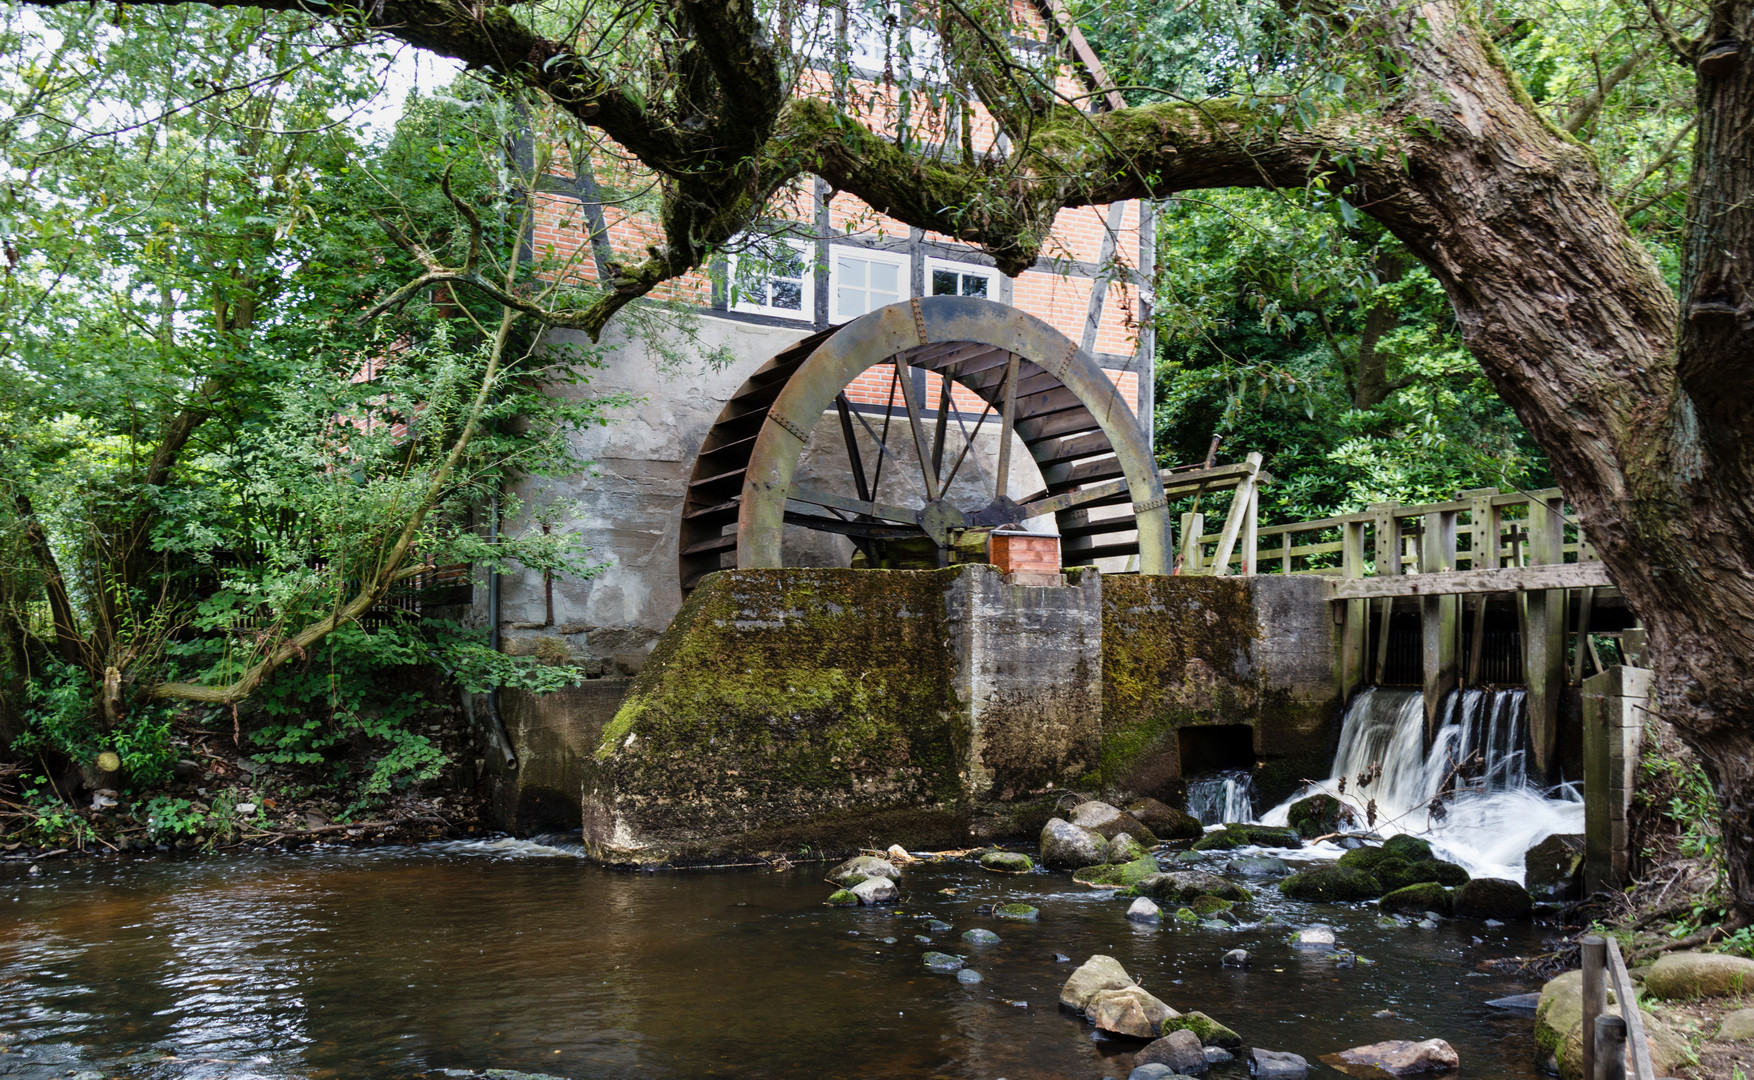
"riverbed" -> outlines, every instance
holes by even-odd
[[[1128,923],[1125,901],[1073,884],[1067,874],[998,875],[964,861],[914,866],[902,876],[903,902],[892,908],[826,909],[825,867],[643,873],[608,871],[583,861],[574,840],[547,838],[204,857],[48,861],[31,877],[22,864],[0,864],[0,1077],[278,1078],[431,1077],[449,1070],[511,1069],[581,1080],[677,1080],[706,1077],[1088,1080],[1126,1076],[1138,1041],[1104,1040],[1056,1005],[1060,983],[1091,953],[1107,953],[1176,1010],[1203,1010],[1258,1046],[1308,1057],[1387,1039],[1445,1038],[1459,1051],[1463,1076],[1535,1078],[1531,1017],[1486,1006],[1487,1000],[1537,987],[1475,970],[1486,959],[1540,951],[1543,927],[1445,920],[1437,929],[1380,926],[1374,905],[1303,905],[1255,883],[1254,919],[1268,912],[1294,927],[1323,921],[1365,962],[1346,968],[1331,954],[1291,948],[1285,925],[1224,931]],[[970,986],[921,966],[928,948],[962,955],[984,981]],[[1038,923],[1000,922],[979,907],[1021,899],[1041,910]],[[1221,967],[1222,953],[1241,945],[1254,957],[1246,971]],[[968,945],[959,935],[980,926],[998,933],[998,945]],[[1247,1075],[1241,1059],[1209,1074],[1221,1080]]]

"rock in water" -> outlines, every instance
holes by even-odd
[[[1565,902],[1581,896],[1585,836],[1579,834],[1553,834],[1525,852],[1525,886],[1533,898],[1540,901]]]
[[[1226,1049],[1209,1045],[1202,1050],[1208,1064],[1220,1064],[1234,1061],[1234,1055]]]
[[[1025,873],[1033,870],[1034,864],[1028,856],[1020,853],[1001,851],[991,851],[981,856],[980,864],[984,869],[1008,873]]]
[[[860,902],[858,896],[851,891],[843,888],[832,893],[825,902],[826,906],[843,907],[858,906]]]
[[[1298,831],[1302,839],[1311,839],[1336,832],[1343,825],[1355,824],[1353,810],[1333,795],[1318,794],[1295,802],[1287,809],[1287,819],[1290,826]]]
[[[1132,921],[1148,923],[1156,923],[1161,920],[1162,912],[1158,905],[1146,898],[1141,897],[1134,900],[1126,913],[1126,917]]]
[[[1163,1022],[1163,1033],[1167,1036],[1172,1031],[1185,1031],[1194,1035],[1202,1045],[1236,1049],[1242,1047],[1242,1040],[1239,1034],[1200,1011],[1191,1011]]]
[[[1082,1014],[1092,998],[1099,992],[1122,989],[1137,985],[1118,961],[1109,956],[1098,954],[1092,956],[1069,976],[1060,993],[1060,1005]]]
[[[997,906],[994,910],[994,916],[1002,920],[1035,922],[1039,919],[1039,910],[1032,906],[1020,903],[1009,903]]]
[[[1221,966],[1232,968],[1248,968],[1251,962],[1249,953],[1245,949],[1237,948],[1224,953]]]
[[[1423,914],[1428,911],[1434,911],[1447,916],[1454,912],[1454,898],[1450,889],[1435,883],[1420,883],[1393,890],[1383,895],[1379,901],[1379,909],[1392,913],[1413,914]]]
[[[1117,865],[1108,864],[1079,868],[1073,872],[1073,881],[1095,887],[1108,887],[1123,888],[1133,886],[1147,877],[1160,872],[1160,868],[1155,858],[1147,853],[1131,862]]]
[[[1331,948],[1335,945],[1337,939],[1332,928],[1320,923],[1293,933],[1292,943],[1295,947],[1304,949]]]
[[[1247,856],[1230,860],[1225,867],[1226,872],[1247,877],[1278,877],[1288,875],[1291,869],[1283,860],[1268,856]]]
[[[1266,826],[1232,823],[1219,830],[1207,834],[1192,847],[1195,851],[1224,851],[1246,846],[1257,846],[1277,848],[1300,848],[1303,841],[1295,829]]]
[[[887,860],[873,856],[860,855],[848,860],[831,870],[827,876],[831,882],[849,888],[873,877],[882,877],[893,881],[899,878],[901,872]]]
[[[1135,985],[1124,988],[1100,991],[1092,997],[1085,1010],[1087,1018],[1098,1028],[1111,1033],[1146,1039],[1156,1038],[1165,1019],[1178,1015],[1164,1003],[1141,987]]]
[[[1250,1050],[1249,1063],[1250,1075],[1258,1080],[1303,1080],[1308,1074],[1307,1060],[1298,1055],[1286,1052],[1276,1052],[1255,1048]]]
[[[1157,837],[1167,840],[1198,839],[1204,835],[1204,828],[1198,819],[1182,810],[1173,808],[1153,798],[1140,798],[1128,804],[1127,811],[1152,830]]]
[[[1323,1056],[1322,1061],[1346,1072],[1346,1066],[1371,1067],[1396,1077],[1455,1071],[1459,1065],[1458,1055],[1445,1040],[1434,1038],[1422,1041],[1394,1040],[1355,1048]]]
[[[1540,998],[1540,993],[1530,993],[1504,997],[1488,1000],[1486,1004],[1493,1007],[1510,1010],[1525,1011],[1534,1011],[1538,1006]]]
[[[957,956],[934,951],[929,951],[923,955],[922,960],[927,969],[937,973],[949,974],[962,970],[965,962]]]
[[[1127,833],[1123,832],[1108,841],[1105,851],[1105,861],[1109,863],[1127,863],[1146,857],[1148,853],[1146,848]]]
[[[1184,870],[1149,875],[1137,882],[1133,889],[1139,895],[1148,896],[1160,902],[1188,903],[1205,894],[1234,902],[1245,902],[1253,898],[1247,891],[1219,876],[1201,871]]]
[[[982,928],[976,928],[964,932],[961,936],[962,940],[971,944],[981,945],[998,944],[1001,939],[995,932]]]
[[[1106,840],[1125,832],[1142,844],[1153,845],[1158,842],[1156,835],[1132,814],[1120,810],[1109,804],[1093,800],[1081,804],[1073,810],[1072,823],[1100,834]]]
[[[982,976],[977,972],[965,967],[957,971],[957,978],[959,982],[965,985],[972,985],[980,983],[984,981]]]
[[[1186,1030],[1171,1030],[1136,1054],[1133,1060],[1134,1066],[1155,1063],[1166,1065],[1176,1074],[1197,1075],[1207,1071],[1208,1065],[1200,1040],[1191,1032]]]
[[[1159,1063],[1149,1063],[1134,1068],[1128,1075],[1128,1080],[1176,1080],[1177,1074],[1166,1065]]]
[[[1386,856],[1403,858],[1410,862],[1432,859],[1433,855],[1429,841],[1407,834],[1401,834],[1389,838],[1383,842],[1381,849]]]
[[[1532,904],[1529,894],[1522,886],[1504,879],[1482,878],[1470,881],[1456,890],[1454,897],[1454,915],[1463,918],[1496,919],[1507,921],[1525,919],[1530,916]]]
[[[861,882],[850,890],[862,905],[879,905],[895,903],[898,898],[899,891],[894,881],[881,877],[870,877]]]
[[[1364,900],[1383,895],[1382,886],[1374,876],[1366,871],[1342,865],[1335,865],[1316,869],[1293,875],[1280,882],[1279,888],[1283,895],[1299,900],[1335,902]]]
[[[1660,956],[1646,974],[1645,985],[1647,992],[1656,997],[1666,999],[1679,999],[1722,996],[1754,992],[1754,960],[1719,954],[1679,952]]]
[[[1072,869],[1104,863],[1106,840],[1093,831],[1056,817],[1049,820],[1043,828],[1040,837],[1041,860],[1045,866],[1057,869]]]

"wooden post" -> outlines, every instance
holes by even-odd
[[[1593,1032],[1594,1080],[1626,1080],[1626,1022],[1619,1015],[1605,1014],[1596,1017],[1591,1029],[1586,1029],[1586,1035]]]
[[[1181,515],[1181,525],[1183,533],[1182,553],[1180,559],[1180,572],[1184,574],[1198,574],[1202,572],[1202,550],[1201,539],[1204,527],[1204,515],[1199,513],[1190,513]]]
[[[1586,1033],[1593,1032],[1596,1018],[1603,1013],[1605,1004],[1606,958],[1606,941],[1601,935],[1589,934],[1580,940],[1582,967],[1582,1030]],[[1583,1038],[1582,1043],[1582,1076],[1588,1078],[1595,1076],[1594,1042],[1592,1038]]]
[[[1213,564],[1213,575],[1221,577],[1230,575],[1229,564],[1239,538],[1247,533],[1243,556],[1244,574],[1252,573],[1254,530],[1246,525],[1252,522],[1253,497],[1263,457],[1258,453],[1250,453],[1244,461],[1248,471],[1240,480],[1234,492],[1232,502],[1220,534]]]
[[[1426,724],[1426,747],[1430,746],[1436,732],[1439,713],[1445,696],[1457,686],[1457,651],[1460,598],[1454,594],[1422,597],[1421,610],[1423,688]],[[1419,568],[1422,574],[1454,570],[1457,554],[1457,515],[1453,510],[1425,514],[1419,548]]]
[[[1292,532],[1288,530],[1282,533],[1281,574],[1289,576],[1292,572]]]
[[[1570,683],[1578,686],[1582,686],[1586,653],[1590,653],[1592,648],[1589,638],[1595,588],[1584,588],[1580,591],[1580,602],[1578,614],[1578,630],[1576,636],[1573,666]],[[1598,664],[1596,671],[1601,670]]]
[[[1564,656],[1566,590],[1554,589],[1530,593],[1527,597],[1527,613],[1524,646],[1528,720],[1535,762],[1532,772],[1540,783],[1549,779],[1557,765],[1557,730],[1559,705],[1565,682]],[[1529,506],[1529,561],[1531,565],[1562,563],[1564,526],[1562,501],[1556,493],[1532,496]]]
[[[1241,571],[1244,576],[1252,576],[1257,573],[1258,541],[1258,512],[1259,490],[1258,483],[1251,483],[1248,502],[1241,540],[1242,550],[1242,562]]]
[[[1373,504],[1368,508],[1372,516],[1374,539],[1376,572],[1378,576],[1400,575],[1401,526],[1399,518],[1394,514],[1395,504]],[[1380,607],[1380,617],[1373,683],[1380,685],[1385,674],[1393,606],[1393,597],[1383,597]]]
[[[1368,673],[1369,601],[1361,599],[1340,601],[1337,613],[1341,621],[1336,679],[1343,705],[1365,683]],[[1349,578],[1362,578],[1364,566],[1364,521],[1348,521],[1342,525],[1342,576]]]

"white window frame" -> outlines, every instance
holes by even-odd
[[[882,15],[857,0],[850,0],[847,12],[846,62],[853,70],[880,78],[887,55],[892,67],[898,65],[902,39],[906,39],[910,54],[905,63],[906,73],[913,81],[925,83],[944,83],[948,77],[941,53],[942,45],[935,31],[926,26],[913,24],[909,7],[893,1],[883,5],[883,11],[898,20],[892,37]]]
[[[789,246],[799,253],[803,266],[801,281],[801,304],[798,310],[773,306],[765,302],[758,303],[738,295],[737,280],[739,253],[733,252],[727,258],[726,296],[728,309],[736,312],[758,314],[815,323],[815,243],[790,237],[765,237],[757,239],[775,241]],[[745,242],[754,242],[755,238],[744,238]]]
[[[985,299],[999,303],[1000,286],[999,273],[996,267],[935,257],[927,257],[925,264],[925,271],[922,285],[924,296],[936,295],[932,290],[932,276],[934,270],[952,271],[962,275],[984,277],[989,285]]]
[[[844,316],[840,314],[838,302],[840,282],[839,256],[849,255],[869,261],[886,263],[898,267],[901,289],[896,302],[912,299],[911,260],[907,253],[860,247],[842,244],[830,244],[829,249],[829,324],[840,325],[860,316]]]

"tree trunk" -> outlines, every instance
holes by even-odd
[[[1354,407],[1361,410],[1370,409],[1381,403],[1402,384],[1391,383],[1387,371],[1387,357],[1379,350],[1380,340],[1396,325],[1401,309],[1385,299],[1378,299],[1369,307],[1360,330],[1357,357],[1357,373],[1354,391]],[[1398,257],[1387,255],[1378,260],[1377,268],[1382,284],[1398,283],[1405,275],[1405,265]]]

